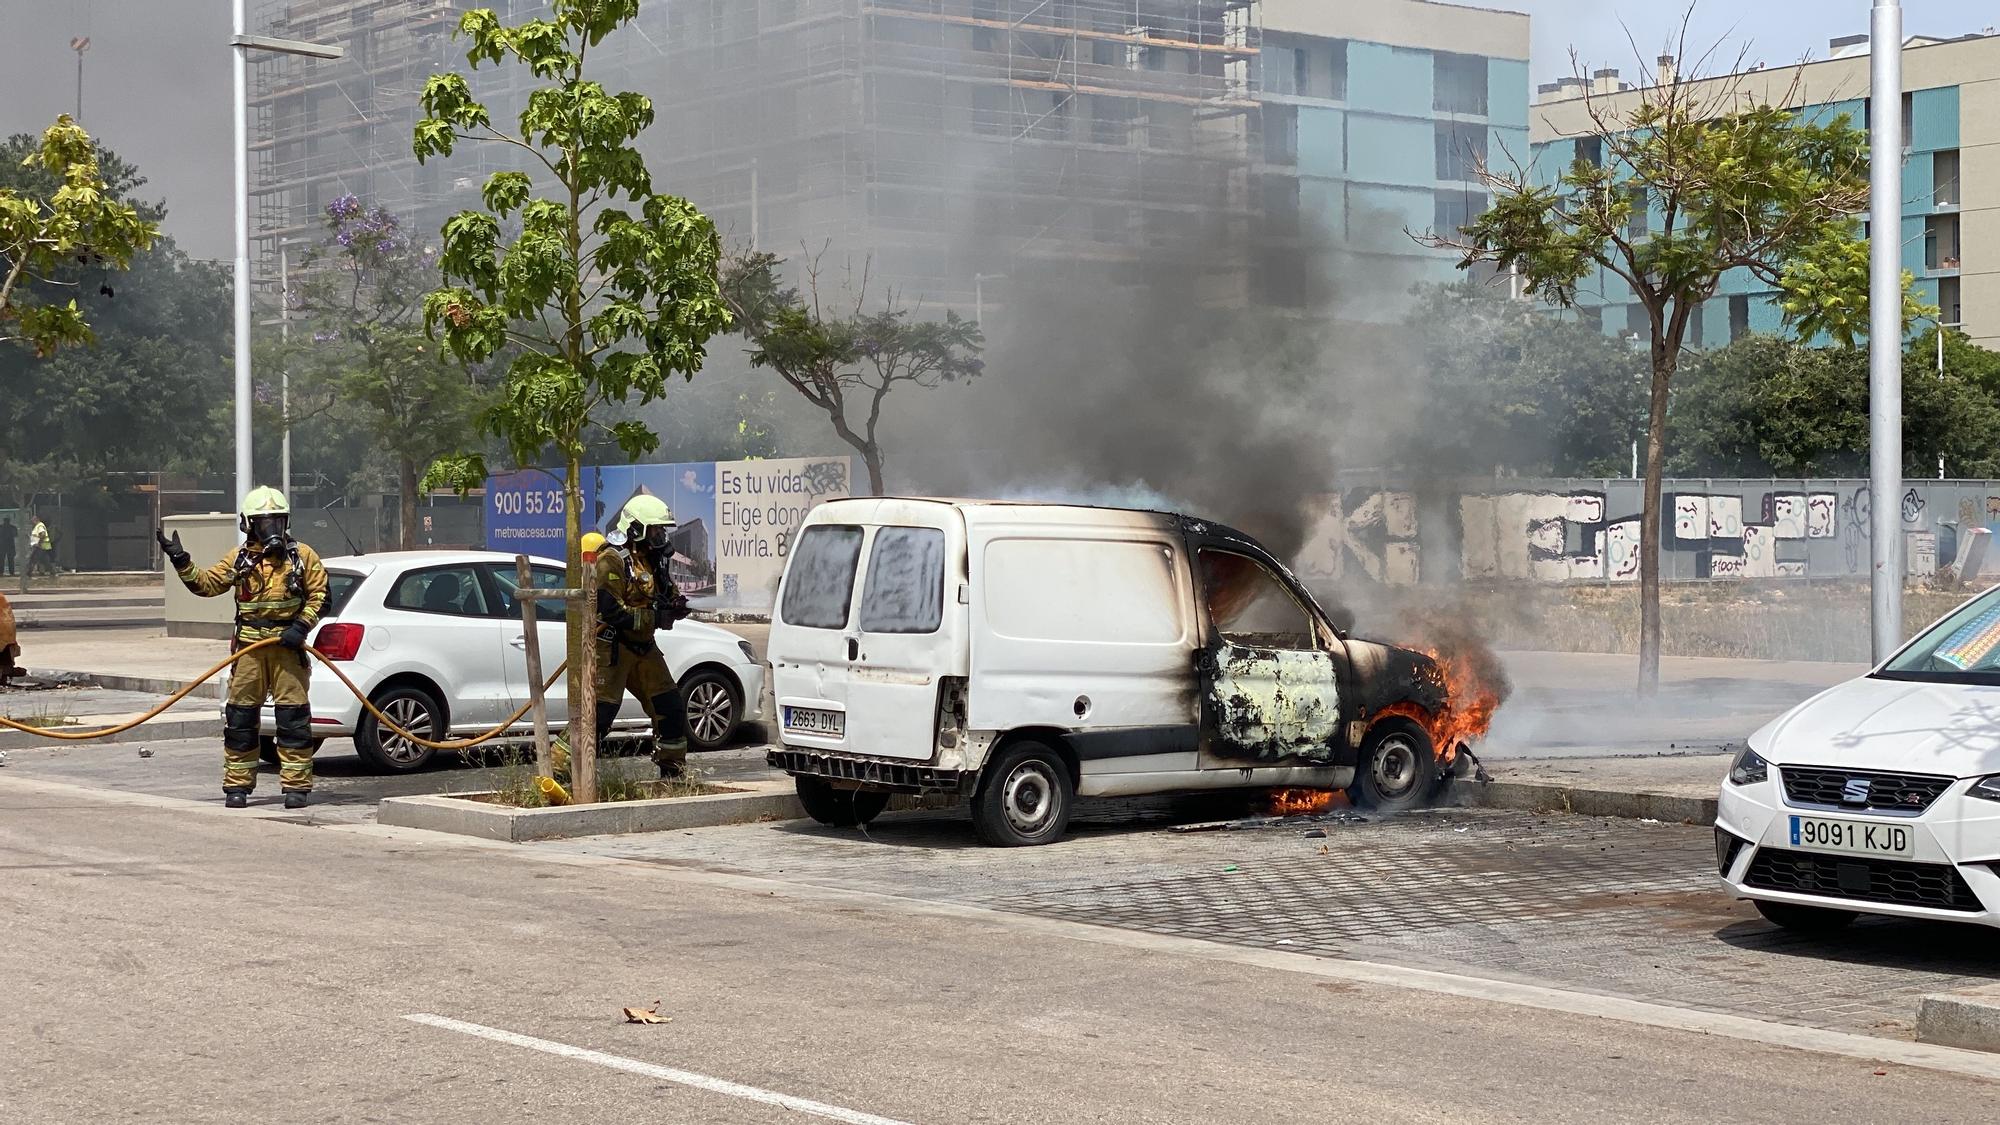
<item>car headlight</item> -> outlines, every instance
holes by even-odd
[[[754,663],[758,663],[752,645],[747,641],[739,640],[738,646],[747,662]]]
[[[1741,786],[1761,783],[1767,781],[1769,776],[1769,763],[1747,745],[1737,756],[1728,774],[1728,782]],[[1996,792],[1994,799],[2000,800],[2000,792]]]
[[[1992,775],[1979,779],[1968,791],[1968,795],[1993,801],[2000,802],[2000,775]]]

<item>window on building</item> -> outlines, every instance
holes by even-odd
[[[1955,276],[1940,278],[1938,284],[1938,300],[1942,322],[1947,325],[1956,326],[1962,324],[1961,278]]]
[[[1298,180],[1290,176],[1264,176],[1261,182],[1263,232],[1274,237],[1296,234],[1299,228],[1300,193]]]
[[[1647,310],[1643,304],[1635,302],[1626,306],[1625,333],[1628,337],[1643,340],[1650,340],[1651,323]]]
[[[972,127],[975,132],[986,134],[1001,134],[1007,131],[1007,91],[999,87],[983,86],[972,89]]]
[[[1909,92],[1904,92],[1901,97],[1901,134],[1902,144],[1905,149],[1911,147],[1914,122],[1914,109],[1913,94]]]
[[[1959,225],[1959,216],[1954,214],[1928,216],[1925,220],[1924,243],[1924,267],[1929,270],[1954,270],[1960,268]]]
[[[1434,111],[1483,116],[1488,112],[1488,61],[1486,57],[1434,51]]]
[[[1602,149],[1602,141],[1600,137],[1593,136],[1578,139],[1575,143],[1576,159],[1584,162],[1593,167],[1601,167],[1603,162]]]
[[[1124,45],[1112,40],[1094,40],[1091,46],[1091,60],[1095,65],[1112,66],[1122,66],[1124,61]]]
[[[1730,340],[1734,342],[1749,334],[1750,328],[1750,319],[1749,298],[1745,296],[1731,296],[1728,302],[1730,330]]]
[[[1348,53],[1349,43],[1345,40],[1333,40],[1329,45],[1331,80],[1327,96],[1334,100],[1345,101],[1348,96]]]
[[[1704,347],[1704,308],[1696,305],[1689,317],[1683,341],[1685,346],[1698,349]]]
[[[1434,232],[1445,237],[1454,237],[1487,209],[1487,198],[1483,193],[1456,191],[1438,191],[1435,198]]]
[[[1962,200],[1960,189],[1960,152],[1954,149],[1937,152],[1933,155],[1934,207],[1958,206]]]
[[[1132,115],[1132,105],[1129,99],[1100,96],[1091,97],[1092,116],[1091,129],[1093,142],[1097,144],[1123,146],[1130,143],[1130,123]]]
[[[1627,194],[1631,209],[1627,222],[1626,236],[1629,241],[1636,241],[1645,238],[1649,231],[1649,192],[1642,186],[1629,188]]]
[[[1603,306],[1579,306],[1576,310],[1578,317],[1579,323],[1590,328],[1594,331],[1601,333],[1603,329]]]
[[[1263,160],[1265,164],[1288,167],[1296,165],[1298,156],[1298,120],[1296,107],[1268,105],[1263,109]]]
[[[1477,169],[1483,166],[1488,156],[1487,129],[1483,126],[1441,120],[1435,126],[1436,177],[1441,180],[1470,181],[1475,179]]]

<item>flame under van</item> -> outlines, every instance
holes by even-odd
[[[768,649],[780,729],[769,763],[793,776],[807,812],[825,824],[852,825],[873,819],[894,793],[945,794],[969,800],[978,836],[994,845],[1040,845],[1062,837],[1077,796],[1127,796],[1212,788],[1299,787],[1346,789],[1357,805],[1389,810],[1421,805],[1436,791],[1440,767],[1430,731],[1447,697],[1436,663],[1422,653],[1345,636],[1280,562],[1250,537],[1215,523],[1172,513],[1047,504],[900,498],[832,500],[812,509],[791,546],[773,613]]]

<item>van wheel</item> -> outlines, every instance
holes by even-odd
[[[808,815],[821,824],[834,827],[853,827],[869,823],[885,809],[891,794],[885,791],[836,788],[820,778],[799,775],[795,780],[797,794]]]
[[[1434,749],[1428,736],[1416,725],[1406,720],[1390,720],[1373,726],[1363,744],[1354,781],[1349,791],[1350,800],[1357,807],[1387,813],[1406,811],[1424,806],[1433,792],[1437,774]]]
[[[982,771],[982,778],[972,806],[973,825],[980,839],[987,845],[1009,847],[1051,843],[1064,835],[1076,796],[1068,766],[1054,751],[1039,742],[1025,741],[1012,745]]]
[[[1753,905],[1765,919],[1786,930],[1804,934],[1826,934],[1845,928],[1856,919],[1857,915],[1854,911],[1754,900]]]

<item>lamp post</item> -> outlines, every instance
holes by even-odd
[[[1901,643],[1902,539],[1900,492],[1902,476],[1902,289],[1901,188],[1902,11],[1898,0],[1874,0],[1871,16],[1871,113],[1868,121],[1871,147],[1870,270],[1870,489],[1872,501],[1871,592],[1872,656],[1877,663],[1889,657]]]
[[[257,50],[335,61],[345,56],[344,47],[246,34],[245,0],[233,0],[233,22],[234,154],[235,251],[233,267],[234,308],[235,440],[235,499],[240,500],[254,486],[252,448],[251,308],[249,258],[248,89],[248,51]]]

